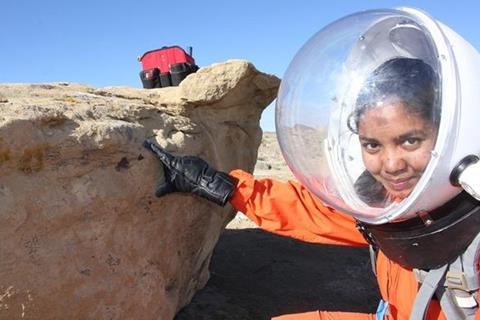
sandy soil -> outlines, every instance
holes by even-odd
[[[174,320],[246,320],[269,319],[273,316],[319,310],[335,310],[365,312],[374,312],[379,299],[376,283],[371,268],[367,249],[310,244],[271,234],[259,229],[242,214],[238,214],[230,223],[220,238],[213,255],[210,267],[211,276],[205,288],[197,293],[190,304],[182,309]],[[264,133],[254,174],[257,178],[272,177],[283,180],[294,178],[283,161],[274,133]]]

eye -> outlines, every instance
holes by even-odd
[[[418,139],[416,138],[407,138],[404,142],[404,144],[408,145],[412,145],[418,142]]]
[[[371,153],[375,152],[380,148],[380,144],[375,142],[366,142],[362,143],[362,148],[366,150],[367,152]]]
[[[417,137],[409,137],[404,140],[402,144],[406,147],[409,148],[411,148],[418,147],[422,141],[423,140]]]

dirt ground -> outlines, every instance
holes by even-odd
[[[238,214],[234,220],[229,224],[221,236],[212,257],[210,268],[211,276],[206,286],[195,295],[191,303],[182,309],[174,320],[258,320],[269,319],[274,316],[318,310],[328,310],[366,312],[374,312],[379,300],[377,285],[371,269],[368,249],[309,244],[262,231],[242,215]],[[255,177],[272,177],[283,180],[293,178],[282,159],[274,133],[266,133],[262,142],[255,171]]]

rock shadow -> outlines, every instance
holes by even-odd
[[[210,267],[211,276],[205,288],[197,293],[190,304],[183,308],[176,316],[174,320],[246,320],[269,319],[274,316],[318,310],[331,310],[361,312],[374,312],[380,298],[375,278],[372,271],[367,248],[357,248],[327,245],[315,245],[276,235],[257,229],[225,229],[214,251]]]

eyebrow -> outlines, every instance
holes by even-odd
[[[359,140],[366,142],[378,142],[378,140],[377,139],[363,136],[359,136]]]
[[[426,134],[424,130],[419,130],[415,129],[408,132],[397,137],[396,140],[400,141],[413,136],[419,136],[424,137]]]
[[[395,140],[400,141],[404,140],[413,136],[420,136],[424,137],[426,134],[424,130],[413,129],[413,130],[407,132],[395,138]],[[368,142],[378,142],[379,140],[375,138],[368,137],[360,135],[359,134],[359,138],[361,141]]]

